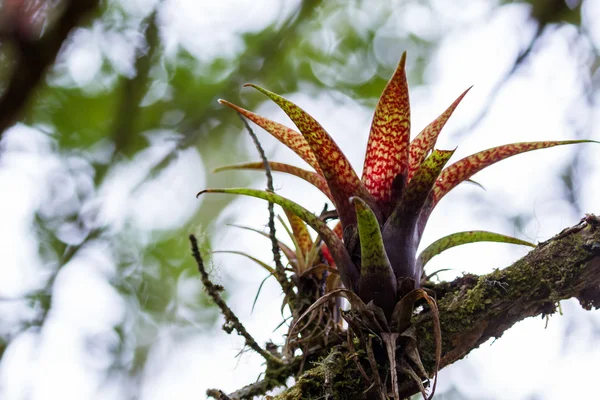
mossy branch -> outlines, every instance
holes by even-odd
[[[481,276],[468,274],[449,282],[427,285],[437,295],[443,341],[441,368],[456,362],[490,338],[499,338],[517,322],[532,316],[544,316],[554,313],[560,300],[577,298],[582,306],[588,310],[600,308],[600,218],[588,214],[579,224],[565,230],[547,242],[541,243],[527,255],[509,267]],[[364,392],[370,383],[355,384],[361,375],[346,347],[338,346],[330,351],[338,355],[345,352],[346,356],[337,358],[340,362],[334,366],[317,363],[298,379],[296,384],[275,398],[282,400],[290,400],[318,398],[328,391],[326,382],[337,382],[335,398],[366,399]],[[431,317],[425,314],[420,316],[415,323],[420,354],[426,367],[430,369],[434,362],[435,347]],[[407,397],[419,391],[418,387],[409,385],[402,388],[401,396]]]

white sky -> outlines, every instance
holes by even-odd
[[[499,78],[510,66],[509,61],[532,33],[525,23],[527,10],[514,6],[489,16],[485,1],[461,2],[451,11],[447,2],[438,1],[435,15],[417,5],[401,16],[407,22],[400,27],[386,26],[375,39],[375,53],[379,59],[397,60],[401,54],[382,53],[386,29],[405,29],[425,35],[445,35],[426,74],[427,85],[411,91],[413,134],[442,112],[465,88],[475,85],[447,124],[438,147],[459,148],[453,160],[490,146],[517,141],[569,139],[574,135],[566,104],[574,103],[583,93],[573,55],[586,49],[586,44],[575,42],[573,29],[562,28],[543,38],[543,46],[501,91],[489,114],[476,131],[459,138],[454,134],[467,127]],[[112,255],[99,244],[86,249],[65,268],[55,286],[52,312],[41,336],[29,332],[11,344],[0,365],[0,399],[123,399],[118,385],[102,380],[108,360],[100,347],[89,357],[89,337],[99,336],[106,347],[118,340],[108,328],[122,319],[125,308],[120,297],[106,281],[114,273]],[[455,385],[473,398],[530,399],[534,393],[544,399],[589,398],[592,382],[584,381],[580,371],[596,371],[600,350],[592,336],[593,324],[600,324],[599,312],[585,312],[573,301],[563,302],[564,316],[554,315],[545,329],[545,320],[531,319],[518,324],[493,344],[489,342],[440,374],[439,393]],[[432,217],[423,241],[425,245],[446,234],[459,230],[487,229],[540,242],[579,220],[562,198],[557,173],[570,161],[575,148],[561,147],[519,156],[492,167],[475,177],[487,189],[481,196],[491,203],[473,204],[468,198],[481,189],[466,185],[445,198]],[[7,193],[0,208],[0,258],[3,262],[0,297],[17,296],[39,281],[40,260],[36,257],[36,241],[28,229],[52,169],[63,168],[48,138],[33,129],[20,126],[6,136],[0,166],[0,192]],[[140,384],[142,400],[202,398],[208,386],[231,391],[254,381],[262,367],[259,357],[248,352],[236,359],[243,343],[239,337],[221,331],[202,333],[182,342],[161,329],[147,341],[155,343]],[[166,148],[158,131],[154,136],[156,144],[129,164],[120,165],[100,192],[102,214],[115,231],[130,222],[147,231],[177,226],[187,220],[199,205],[193,194],[205,184],[198,179],[204,164],[195,149],[186,150],[166,171],[132,195],[130,189]],[[168,53],[179,43],[199,58],[211,59],[217,56],[234,59],[244,50],[238,34],[258,30],[296,8],[298,1],[246,1],[198,2],[191,0],[167,0],[163,18]],[[222,275],[232,277],[230,305],[259,343],[271,339],[281,343],[281,332],[271,332],[280,321],[279,309],[282,298],[275,281],[267,280],[253,314],[250,301],[263,278],[263,271],[232,255],[217,255],[213,262]],[[316,97],[297,93],[285,94],[317,118],[339,144],[357,170],[361,168],[372,111],[340,93],[323,92]],[[480,274],[506,266],[528,250],[501,244],[476,244],[452,250],[432,260],[427,269],[456,268],[442,277],[449,279],[464,271]],[[99,52],[108,53],[101,34],[93,30],[86,34],[97,45],[74,49],[67,65],[76,84],[92,82],[99,72]],[[269,243],[252,234],[232,228],[213,233],[215,249],[243,250],[266,260],[270,259]],[[320,193],[297,179],[277,174],[277,192],[313,210],[321,210],[324,200]],[[242,210],[261,204],[257,199],[234,199],[220,220],[234,216],[237,223],[261,228],[267,213],[249,215]],[[294,155],[263,132],[257,132],[271,159],[301,164]],[[512,209],[535,217],[523,232],[515,232],[501,216]],[[583,191],[582,209],[599,214],[600,188],[595,184]],[[586,182],[600,182],[600,158],[588,156],[598,150],[587,144],[588,166]],[[265,103],[256,112],[283,122],[290,122],[274,105]],[[600,21],[600,1],[586,1],[588,21]],[[577,339],[564,344],[563,339],[568,322],[578,321]],[[154,2],[138,0],[129,5],[133,14],[146,10]],[[357,11],[352,18],[369,25],[369,9]],[[587,25],[600,48],[600,25],[591,23]],[[430,31],[413,22],[420,19],[436,21]],[[594,128],[585,133],[587,138],[600,139],[600,130]],[[322,71],[324,82],[332,78],[317,65],[312,72]],[[522,36],[506,37],[507,30],[517,30]],[[408,52],[408,67],[415,61]],[[258,181],[253,186],[261,189],[265,183]],[[176,210],[165,205],[179,203]],[[162,190],[168,181],[169,191]]]

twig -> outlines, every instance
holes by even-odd
[[[262,356],[268,362],[275,362],[281,364],[281,360],[259,346],[255,339],[250,335],[242,324],[220,295],[222,288],[212,283],[207,273],[198,247],[198,243],[196,238],[192,233],[189,237],[192,249],[192,254],[197,264],[201,276],[201,280],[211,298],[220,309],[226,320],[238,333],[239,335],[243,336],[248,346]]]
[[[525,49],[520,53],[514,62],[512,68],[499,80],[497,82],[492,89],[479,113],[467,128],[460,132],[457,132],[454,136],[458,138],[462,137],[465,133],[473,132],[481,123],[488,114],[490,108],[497,99],[501,90],[509,80],[517,71],[523,63],[530,55],[535,45],[543,33],[544,31],[545,25],[539,25],[537,30]]]
[[[136,49],[136,53],[146,52],[138,55],[135,64],[136,73],[134,77],[121,77],[120,92],[121,97],[114,121],[113,133],[113,140],[115,144],[115,149],[113,155],[115,158],[119,153],[123,153],[128,156],[139,147],[138,130],[136,124],[139,119],[138,115],[141,101],[146,93],[146,88],[153,59],[157,49],[160,45],[159,34],[157,23],[157,11],[155,9],[140,26],[140,30],[146,25],[144,32],[145,45],[140,48]]]
[[[285,293],[293,303],[295,296],[292,290],[292,287],[285,273],[285,269],[281,261],[280,249],[276,238],[274,203],[270,202],[268,204],[269,219],[268,223],[269,231],[269,235],[272,245],[272,251],[274,256],[276,277]],[[239,116],[252,139],[263,163],[267,180],[267,191],[274,192],[273,180],[271,170],[265,153],[256,135],[244,117],[238,113]]]

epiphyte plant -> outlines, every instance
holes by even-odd
[[[410,141],[411,124],[409,94],[405,70],[406,56],[404,52],[398,66],[379,99],[372,121],[364,162],[362,178],[358,176],[334,140],[314,118],[289,100],[254,84],[245,84],[268,96],[289,116],[300,132],[223,100],[219,102],[232,108],[267,131],[297,154],[315,170],[310,171],[283,163],[269,162],[271,171],[290,173],[311,183],[327,195],[334,204],[342,229],[331,229],[323,220],[300,205],[273,192],[245,188],[207,189],[201,192],[238,194],[256,197],[275,203],[303,220],[317,232],[326,245],[325,250],[331,254],[344,286],[359,297],[365,304],[372,301],[390,319],[398,302],[414,288],[419,288],[425,263],[434,256],[451,247],[481,241],[494,241],[535,246],[525,241],[487,231],[456,232],[433,243],[417,257],[417,250],[429,217],[440,200],[455,187],[486,167],[517,154],[560,145],[591,142],[587,140],[547,141],[513,143],[484,150],[464,158],[446,167],[455,150],[434,149],[441,130],[469,89],[464,92],[437,118]],[[263,162],[257,162],[224,167],[220,169],[263,169]]]

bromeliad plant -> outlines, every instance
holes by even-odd
[[[485,231],[457,233],[436,242],[417,257],[417,248],[431,213],[440,200],[457,185],[488,166],[511,156],[529,151],[561,145],[588,142],[584,140],[528,142],[509,144],[488,149],[462,159],[443,169],[455,150],[439,150],[434,147],[441,130],[469,89],[460,95],[447,110],[410,141],[410,110],[408,88],[405,71],[406,54],[403,55],[397,69],[385,88],[376,108],[371,127],[361,180],[336,143],[317,121],[294,103],[272,92],[253,84],[245,84],[264,94],[282,108],[299,129],[299,133],[283,125],[260,116],[224,100],[219,101],[234,109],[267,131],[295,152],[316,171],[310,171],[282,163],[270,162],[271,170],[293,174],[313,184],[329,197],[335,206],[343,229],[343,240],[318,217],[298,204],[271,192],[244,188],[220,189],[207,189],[201,192],[240,194],[261,198],[277,204],[299,217],[318,232],[330,251],[345,287],[356,293],[366,302],[372,301],[389,316],[398,300],[397,292],[399,280],[412,279],[418,288],[424,264],[434,255],[456,245],[481,241],[492,241],[525,244],[529,243],[502,235]],[[263,169],[263,162],[258,162],[226,167],[221,169]]]
[[[336,143],[315,119],[291,101],[254,84],[246,84],[272,99],[292,120],[300,132],[223,100],[219,102],[232,108],[267,131],[297,154],[315,170],[310,171],[283,163],[269,162],[272,171],[289,173],[310,182],[324,193],[334,204],[341,225],[332,230],[323,220],[300,205],[273,192],[244,188],[208,189],[201,192],[240,194],[260,198],[279,205],[289,214],[297,216],[317,232],[326,245],[325,252],[331,255],[345,288],[326,296],[345,295],[356,310],[363,310],[363,322],[369,319],[372,330],[385,336],[394,333],[401,334],[407,330],[415,300],[429,297],[420,287],[424,265],[434,256],[454,246],[481,241],[494,241],[535,246],[522,240],[486,231],[473,231],[456,233],[436,241],[417,256],[417,249],[430,215],[441,199],[455,187],[486,167],[512,156],[529,151],[561,145],[588,142],[584,140],[525,142],[504,145],[488,149],[464,158],[446,167],[454,151],[434,148],[441,130],[469,89],[464,92],[437,118],[410,141],[411,120],[408,88],[405,71],[406,54],[403,54],[398,66],[379,99],[372,122],[364,163],[362,178],[358,176]],[[220,169],[265,169],[261,161],[225,167]],[[387,349],[394,348],[396,337]]]

